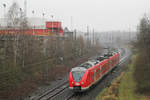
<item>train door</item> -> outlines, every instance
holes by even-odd
[[[94,81],[96,81],[96,76],[97,78],[96,71],[96,70],[94,70]]]
[[[107,65],[110,70],[111,68],[111,62],[109,57]]]
[[[91,85],[91,72],[89,72],[88,77],[88,81],[87,79],[89,85],[90,83]]]
[[[91,71],[90,76],[91,74],[91,83],[95,82],[94,81],[94,71]]]
[[[102,67],[101,69],[102,66],[100,64],[100,78],[102,75]]]
[[[100,68],[97,68],[96,71],[96,80],[98,80],[100,76]]]
[[[111,69],[112,67],[112,58],[109,59],[110,65]]]

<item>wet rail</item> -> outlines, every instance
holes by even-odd
[[[49,90],[45,92],[41,95],[36,97],[36,98],[31,99],[33,100],[49,100],[54,97],[58,95],[58,94],[62,92],[67,88],[68,88],[69,84],[68,86],[68,81],[66,81],[57,86],[52,89]]]

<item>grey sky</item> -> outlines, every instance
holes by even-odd
[[[35,12],[34,17],[42,17],[42,13],[44,12],[46,13],[45,18],[50,18],[51,15],[54,15],[54,19],[62,21],[64,26],[70,27],[71,25],[71,15],[73,20],[73,28],[80,30],[86,31],[86,26],[88,25],[91,29],[93,28],[98,31],[102,31],[121,30],[129,30],[130,27],[132,31],[133,30],[136,30],[136,27],[139,22],[139,20],[143,15],[145,13],[149,13],[150,9],[150,0],[27,0],[27,13],[28,17],[33,17],[32,13],[31,13],[33,9]],[[0,0],[0,17],[4,16],[3,15],[4,10],[2,4],[6,3],[8,8],[14,0],[4,0]],[[20,7],[23,7],[24,1],[25,0],[15,0],[19,2]]]

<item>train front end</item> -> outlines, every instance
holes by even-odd
[[[77,67],[75,68],[74,68],[70,71],[69,76],[69,88],[75,92],[81,92],[87,90],[87,80],[86,82],[87,78],[87,73],[88,73],[86,69],[82,67]]]

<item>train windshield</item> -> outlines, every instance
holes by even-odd
[[[79,82],[82,78],[85,72],[83,71],[72,71],[72,74],[75,82]]]

